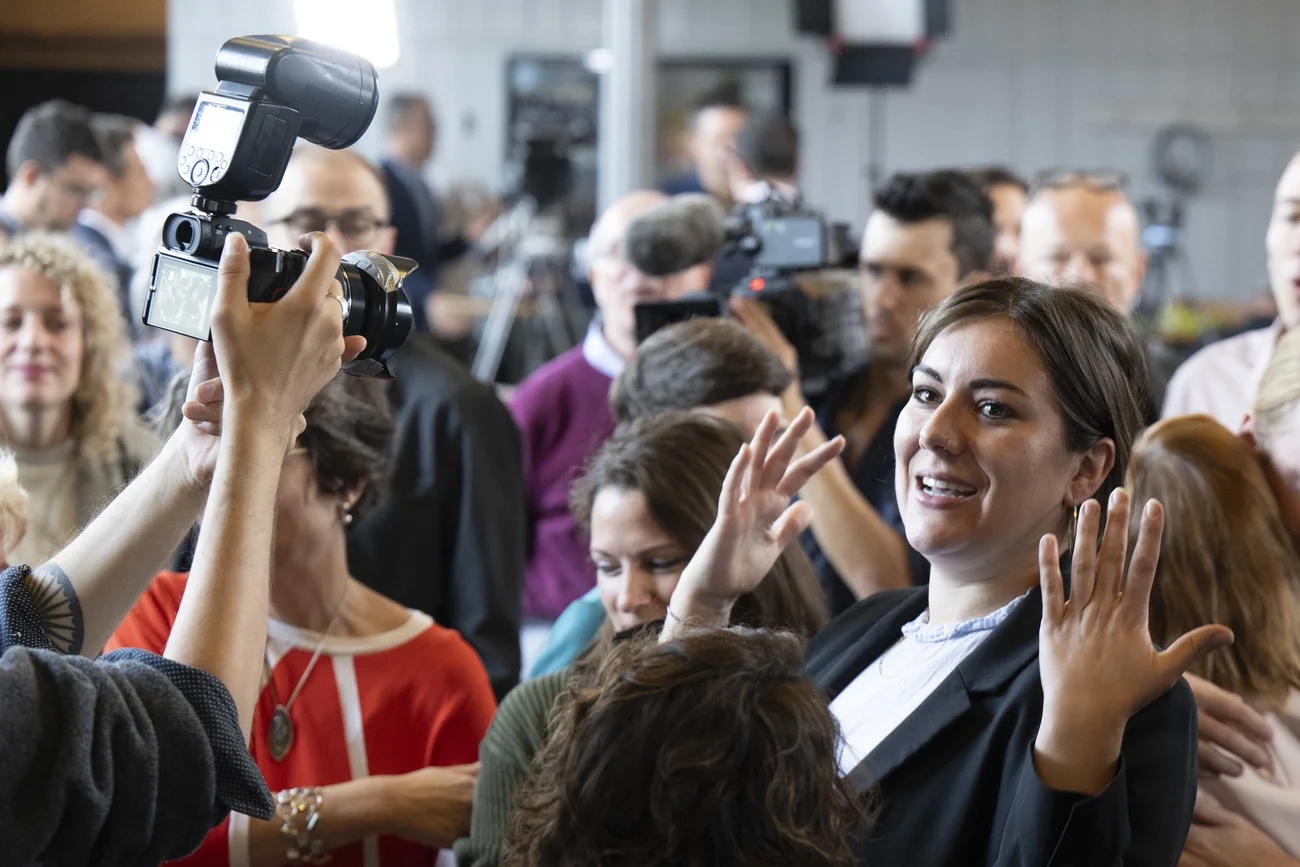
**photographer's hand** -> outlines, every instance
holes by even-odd
[[[239,710],[241,728],[247,736],[258,692],[264,652],[274,503],[284,454],[297,428],[298,418],[316,392],[336,374],[346,356],[354,356],[365,344],[360,338],[344,339],[340,304],[328,296],[335,289],[339,253],[322,233],[303,238],[312,251],[301,277],[275,304],[253,304],[247,298],[250,267],[247,242],[237,234],[228,235],[219,270],[218,293],[212,316],[215,357],[221,372],[223,407],[216,467],[188,584],[166,648],[166,657],[210,672],[226,683]]]

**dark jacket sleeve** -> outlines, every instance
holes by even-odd
[[[212,675],[140,650],[120,650],[95,661],[54,653],[26,586],[27,568],[18,566],[0,575],[0,709],[0,834],[7,863],[130,865],[155,863],[189,854],[232,808],[259,818],[272,817],[272,798],[241,736],[234,702],[224,685]]]
[[[511,415],[490,388],[475,385],[462,389],[458,400],[441,422],[449,441],[440,450],[440,476],[460,476],[455,486],[459,499],[445,624],[458,630],[481,657],[499,701],[520,681],[519,641],[522,588],[527,543],[526,512],[520,437]]]
[[[1197,728],[1195,704],[1185,680],[1133,717],[1125,731],[1120,766],[1109,786],[1093,798],[1049,790],[1038,777],[1031,753],[1023,763],[1007,830],[996,863],[997,867],[1092,865],[1123,865],[1127,867],[1176,867],[1189,829],[1196,795],[1197,753]]]

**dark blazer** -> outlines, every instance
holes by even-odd
[[[1037,657],[1042,595],[1036,588],[936,690],[849,775],[859,792],[876,785],[880,812],[874,825],[859,835],[858,859],[866,865],[1045,867],[1120,865],[1127,867],[1175,867],[1189,829],[1196,792],[1197,754],[1196,710],[1190,689],[1183,680],[1136,715],[1126,727],[1119,770],[1107,789],[1093,797],[1048,790],[1038,778],[1031,755],[1044,704]],[[810,643],[806,665],[811,678],[833,698],[901,637],[901,627],[921,614],[928,604],[926,587],[878,593],[836,618]]]
[[[391,361],[396,377],[389,394],[396,421],[388,495],[351,530],[348,545],[349,566],[358,579],[401,604],[427,612],[440,625],[458,630],[482,659],[499,700],[518,682],[520,673],[519,638],[522,586],[527,534],[520,436],[512,418],[491,387],[476,381],[462,365],[439,350],[427,335],[412,334]]]

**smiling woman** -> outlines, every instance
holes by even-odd
[[[0,433],[18,460],[20,479],[31,495],[30,526],[24,541],[10,555],[14,562],[42,563],[63,546],[153,455],[157,441],[133,419],[131,387],[121,373],[129,346],[116,297],[106,279],[83,253],[62,237],[31,232],[12,241],[0,251]]]
[[[1155,501],[1144,507],[1131,565],[1125,565],[1129,499],[1119,486],[1141,419],[1144,358],[1138,337],[1120,314],[1086,293],[1004,278],[959,290],[925,319],[911,348],[912,394],[895,428],[896,487],[908,540],[932,565],[929,587],[876,593],[831,622],[810,644],[805,671],[826,694],[844,733],[839,765],[858,792],[875,787],[883,802],[879,822],[858,840],[858,857],[868,864],[971,865],[1113,864],[1174,867],[1190,823],[1196,788],[1196,720],[1190,689],[1179,678],[1194,660],[1232,640],[1223,627],[1200,627],[1158,653],[1149,640],[1147,610],[1164,513]],[[734,465],[708,543],[684,569],[670,602],[674,614],[689,624],[719,624],[726,601],[757,587],[781,527],[791,519],[784,455],[770,449],[773,425],[768,423]],[[1073,545],[1068,603],[1058,552]],[[1110,514],[1103,536],[1101,508],[1094,498],[1109,498]],[[671,619],[662,640],[675,641],[680,627]]]

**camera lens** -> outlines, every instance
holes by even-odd
[[[412,328],[412,316],[410,304],[402,289],[403,279],[417,266],[413,260],[397,257],[388,257],[369,251],[359,251],[344,255],[337,275],[342,287],[347,313],[344,329],[345,335],[360,335],[366,338],[366,349],[353,361],[343,367],[345,371],[355,375],[392,377],[386,365],[393,353],[404,343]]]

